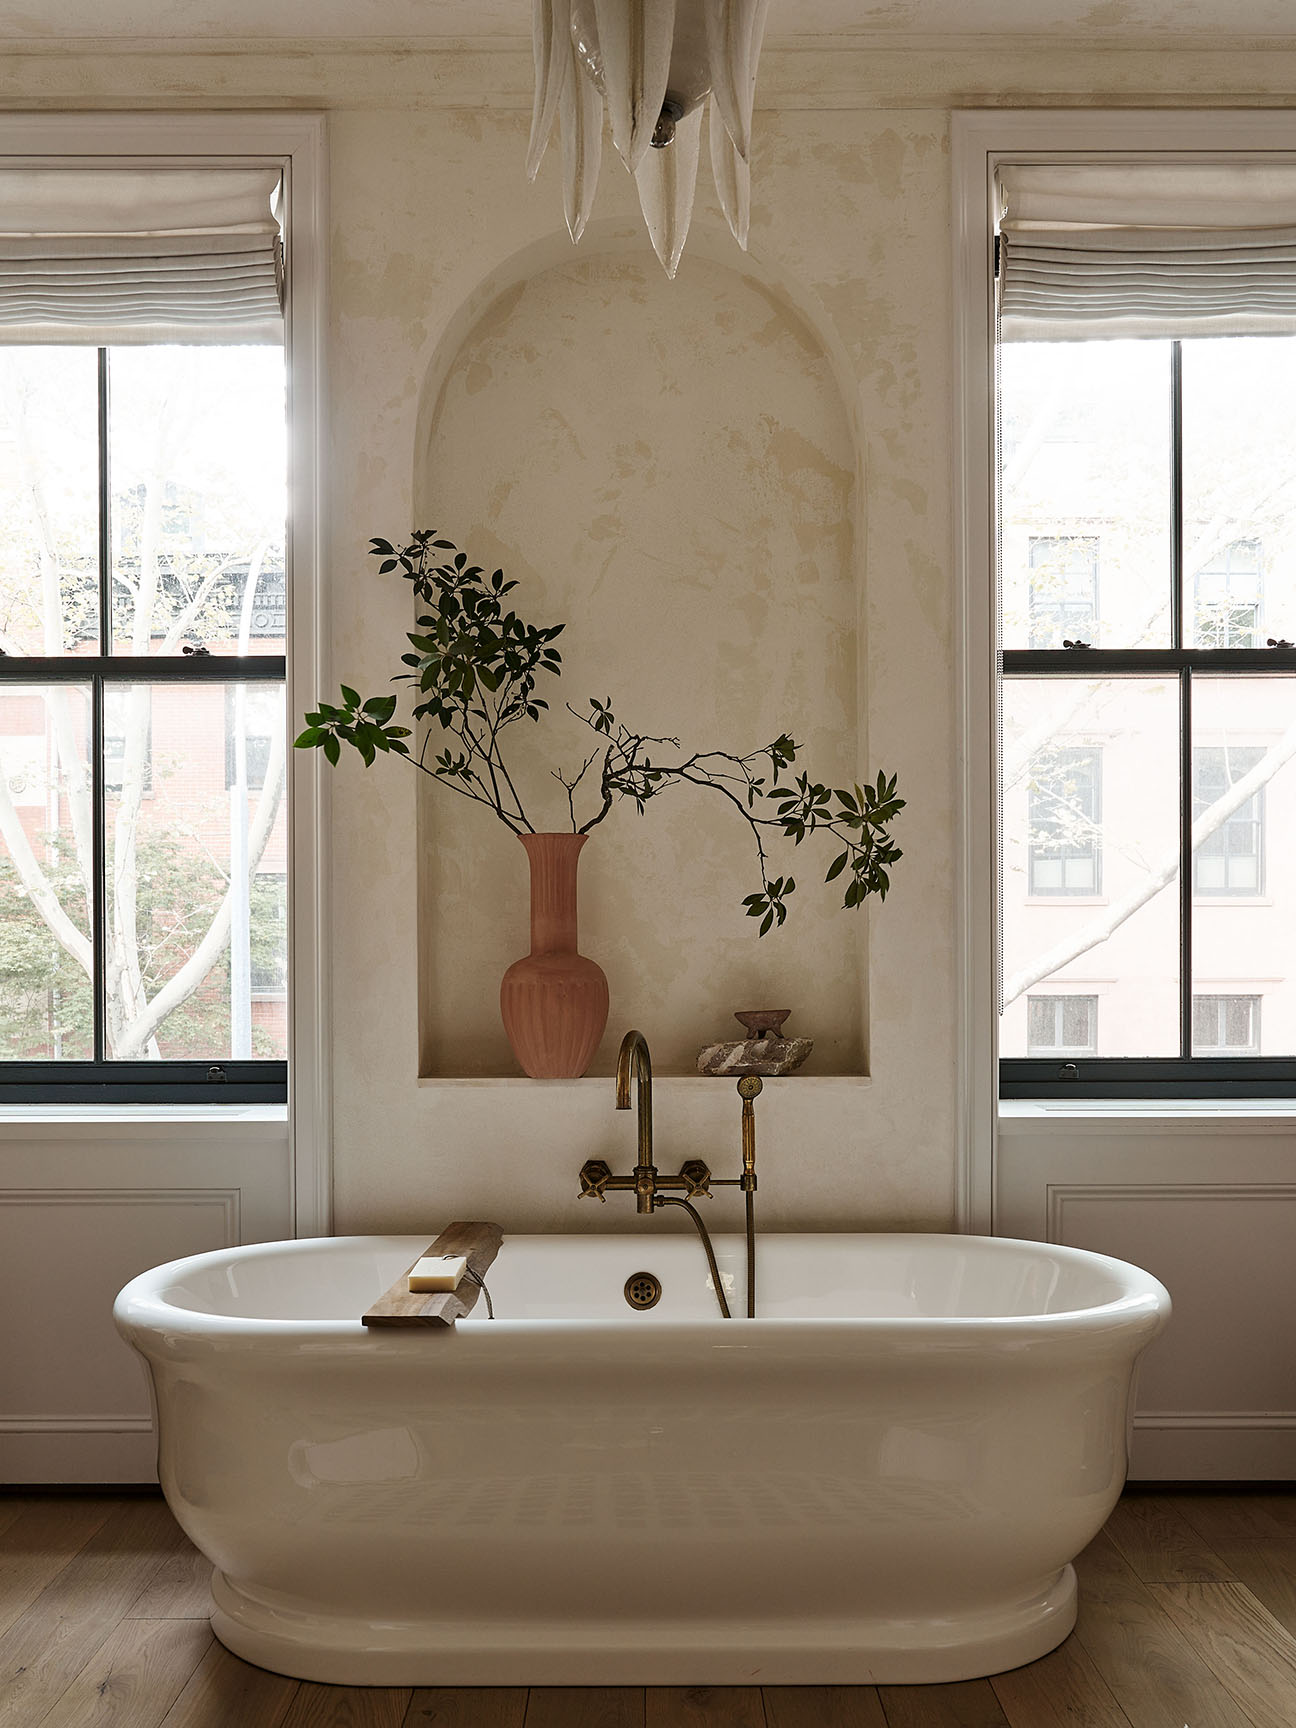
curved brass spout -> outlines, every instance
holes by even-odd
[[[747,1244],[747,1316],[755,1315],[755,1268],[753,1198],[756,1187],[754,1099],[763,1088],[759,1077],[743,1076],[738,1087],[743,1103],[743,1174],[738,1178],[714,1179],[707,1164],[698,1158],[684,1161],[677,1176],[660,1177],[653,1162],[652,1067],[648,1044],[639,1030],[626,1032],[619,1049],[616,1072],[616,1109],[629,1110],[632,1074],[637,1080],[637,1161],[631,1176],[617,1176],[604,1159],[587,1159],[580,1171],[580,1196],[605,1202],[608,1190],[635,1190],[637,1212],[650,1215],[660,1205],[681,1205],[694,1223],[704,1247],[720,1311],[725,1318],[731,1317],[706,1225],[691,1201],[701,1196],[710,1197],[713,1181],[740,1188],[745,1200]],[[661,1192],[665,1190],[682,1190],[686,1198],[674,1198]]]
[[[637,1079],[637,1160],[634,1172],[637,1212],[645,1214],[652,1213],[657,1174],[653,1161],[652,1084],[651,1059],[647,1042],[641,1032],[632,1029],[623,1037],[618,1056],[616,1078],[616,1108],[623,1110],[630,1108],[630,1087],[632,1068]]]

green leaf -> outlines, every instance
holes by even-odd
[[[340,755],[340,746],[337,737],[329,734],[323,741],[323,747],[327,758],[332,765],[337,765]]]
[[[832,862],[824,879],[825,883],[830,882],[836,878],[844,868],[848,860],[848,852],[843,852]]]
[[[361,699],[358,692],[345,685],[341,685],[341,693],[348,706],[352,708],[356,708],[360,706]]]
[[[774,919],[774,914],[772,910],[767,912],[760,926],[758,933],[761,937],[767,934],[773,925]]]
[[[318,727],[308,727],[294,741],[294,748],[306,748],[318,746],[322,741],[325,735]]]

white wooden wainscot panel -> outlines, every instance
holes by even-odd
[[[117,1291],[135,1275],[162,1261],[233,1245],[241,1239],[238,1189],[112,1189],[0,1190],[0,1308],[20,1321],[9,1330],[6,1373],[0,1391],[0,1431],[57,1430],[68,1422],[81,1431],[98,1426],[108,1431],[151,1426],[147,1385],[138,1356],[118,1338],[110,1313]]]
[[[1165,1479],[1296,1476],[1296,1244],[1296,1185],[1200,1183],[1054,1183],[1047,1186],[1047,1239],[1094,1250],[1145,1266],[1166,1285],[1174,1303],[1173,1323],[1144,1356],[1140,1370],[1132,1475]]]
[[[6,1315],[4,1367],[0,1374],[0,1480],[15,1483],[154,1481],[156,1452],[144,1364],[115,1334],[110,1309],[118,1289],[143,1269],[197,1252],[240,1243],[287,1237],[292,1231],[292,1184],[287,1125],[282,1107],[250,1106],[174,1108],[142,1105],[117,1107],[111,1114],[91,1108],[0,1106],[0,1311]]]
[[[149,1480],[155,1476],[155,1445],[147,1379],[141,1359],[117,1336],[110,1311],[118,1289],[142,1270],[166,1260],[235,1244],[240,1240],[240,1194],[237,1188],[115,1189],[0,1190],[0,1310],[8,1315],[5,1374],[0,1382],[0,1477],[10,1482]]]

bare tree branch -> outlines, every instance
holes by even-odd
[[[1093,919],[1051,947],[1004,981],[1002,1005],[1007,1006],[1040,980],[1048,978],[1075,959],[1105,941],[1138,910],[1163,890],[1175,878],[1179,865],[1179,848],[1166,852],[1143,879]],[[1296,753],[1296,724],[1292,725],[1249,772],[1239,779],[1195,821],[1191,833],[1191,847],[1194,852],[1285,765]]]
[[[93,977],[93,949],[91,940],[74,925],[64,910],[32,848],[12,798],[6,776],[0,771],[0,832],[24,887],[32,903],[57,941],[82,968],[88,977]]]
[[[204,937],[186,963],[178,969],[137,1018],[124,1029],[118,1057],[135,1057],[169,1015],[198,989],[228,944],[234,888],[231,882]],[[254,879],[274,825],[282,792],[284,776],[284,740],[282,734],[276,733],[267,765],[263,787],[250,832],[248,851],[249,883]]]

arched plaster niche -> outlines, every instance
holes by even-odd
[[[679,737],[685,748],[747,752],[790,730],[814,779],[842,785],[866,772],[861,671],[858,444],[840,384],[844,360],[757,265],[697,246],[671,284],[633,233],[605,230],[575,254],[536,247],[503,270],[448,327],[424,388],[415,479],[416,516],[520,583],[512,602],[532,622],[565,622],[563,678],[548,681],[549,717],[510,731],[510,761],[537,829],[568,827],[567,796],[549,770],[574,771],[599,743],[563,706],[606,697],[636,730]],[[622,805],[594,830],[581,860],[581,947],[607,971],[612,1002],[608,1030],[591,1072],[610,1073],[620,1035],[632,1024],[648,1034],[660,1072],[691,1073],[702,1044],[737,1033],[733,1009],[791,1006],[794,1029],[817,1040],[809,1074],[859,1074],[865,1070],[866,926],[822,880],[832,841],[793,850],[773,839],[773,872],[794,871],[799,884],[786,927],[760,940],[740,900],[759,885],[754,846],[737,812],[716,794],[687,788],[668,792],[641,817]],[[528,946],[526,860],[519,842],[486,811],[424,781],[420,789],[420,1057],[424,1077],[518,1074],[498,1018],[498,978]],[[594,791],[581,788],[579,820],[594,812]]]

